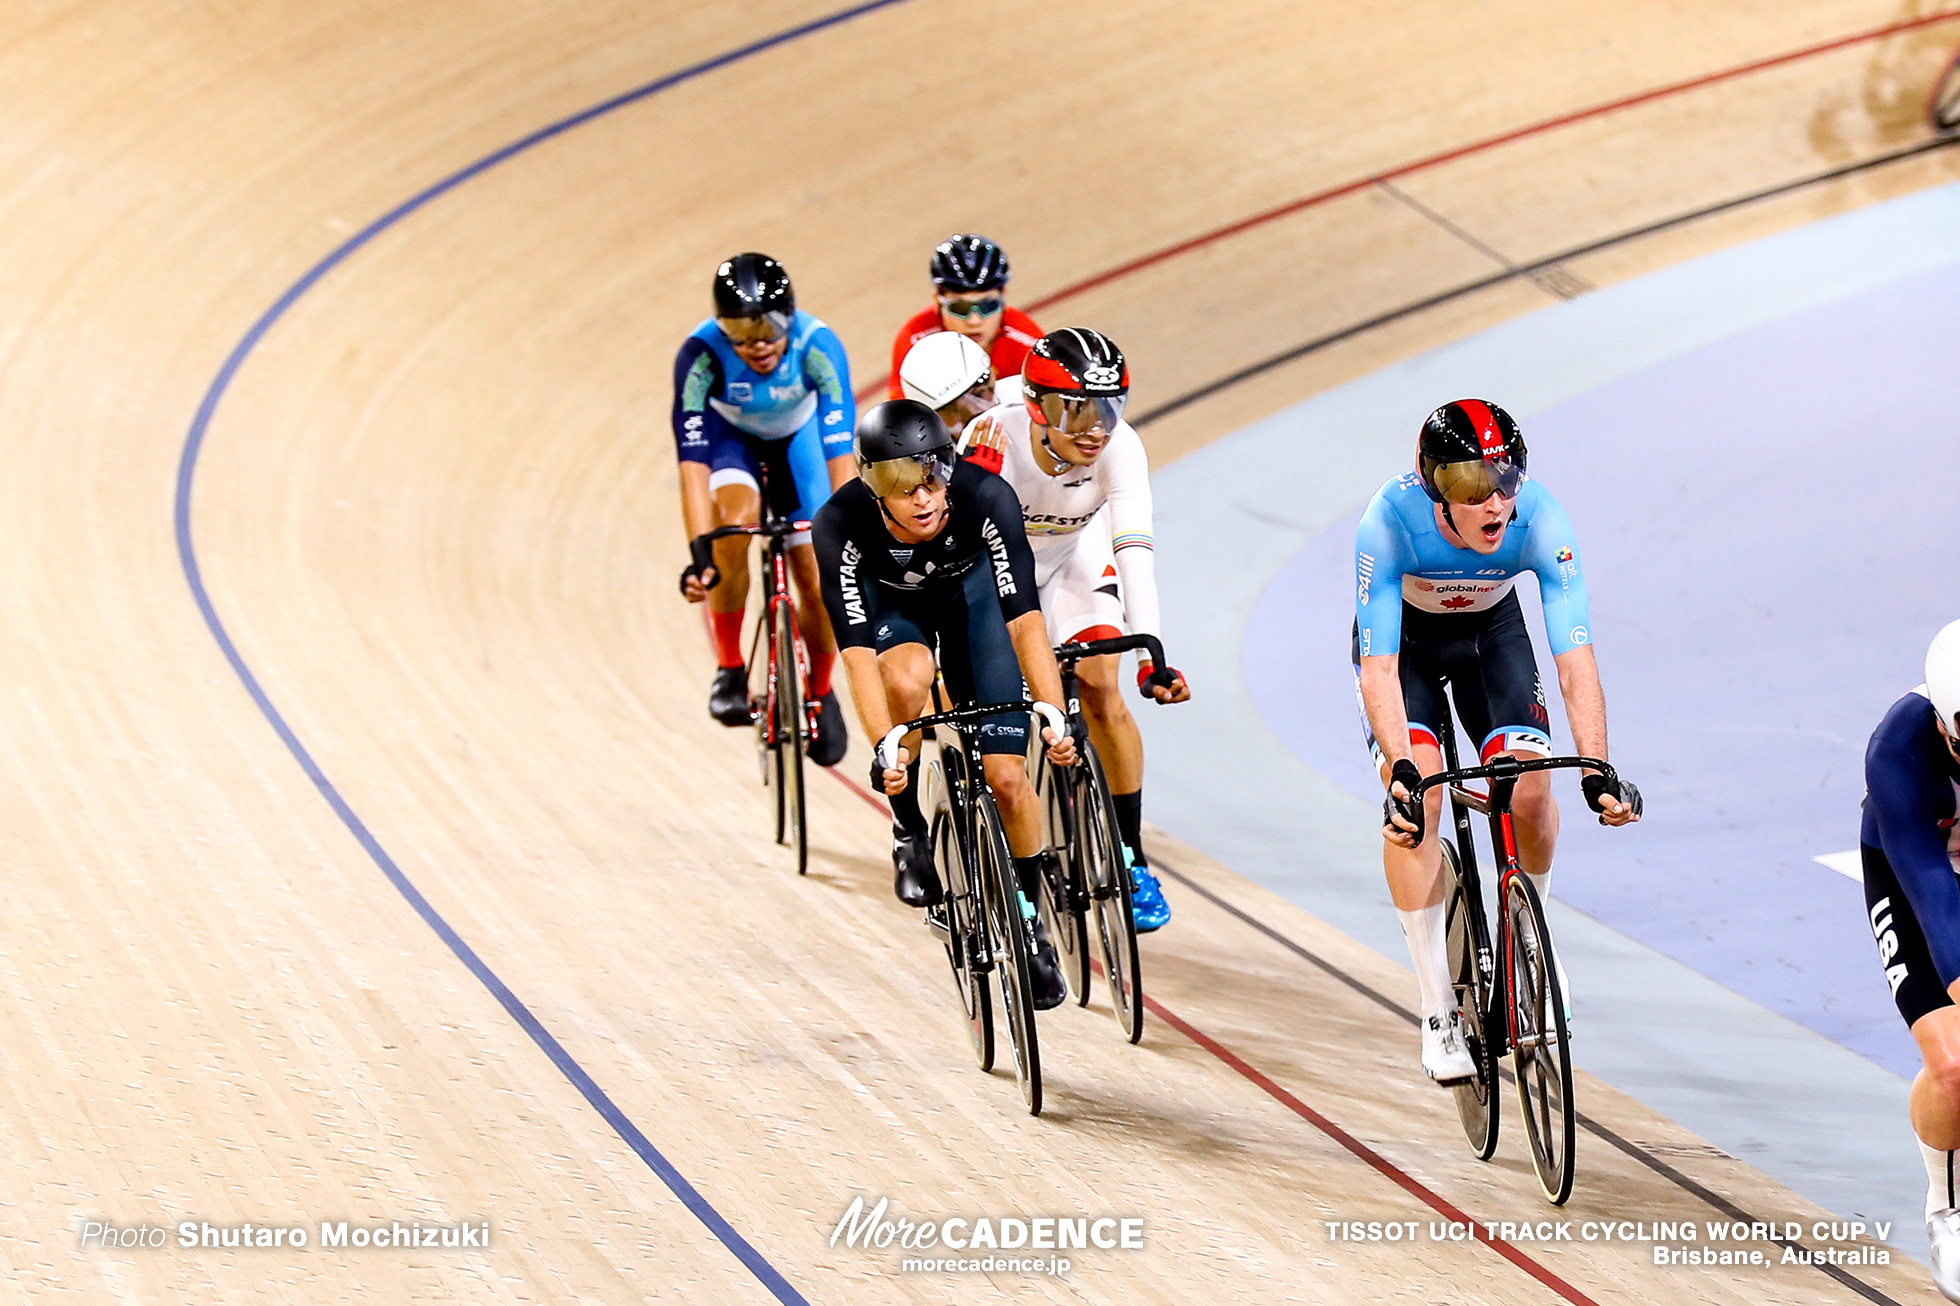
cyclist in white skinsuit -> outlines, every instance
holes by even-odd
[[[1023,399],[983,410],[994,380],[986,354],[955,335],[928,337],[909,352],[899,374],[909,396],[936,408],[961,441],[968,458],[1004,476],[1020,498],[1043,610],[1051,636],[1064,643],[1161,632],[1154,564],[1148,458],[1139,435],[1120,418],[1127,395],[1127,370],[1119,349],[1098,332],[1072,327],[1046,336],[1034,347],[1023,370]],[[1140,932],[1161,928],[1171,914],[1140,843],[1143,754],[1140,732],[1120,694],[1118,657],[1099,657],[1078,662],[1085,719],[1108,774],[1121,833],[1133,865],[1136,923]],[[1160,702],[1185,702],[1190,692],[1181,675],[1169,668],[1170,685],[1150,683],[1156,668],[1147,659],[1139,662],[1138,690]]]

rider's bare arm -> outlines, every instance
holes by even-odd
[[[1399,654],[1362,656],[1360,664],[1360,689],[1369,726],[1389,768],[1397,761],[1411,757],[1407,711],[1399,676]]]
[[[1576,752],[1583,755],[1609,761],[1605,706],[1593,648],[1589,644],[1576,647],[1555,656],[1554,660]]]
[[[891,720],[887,696],[875,649],[845,646],[838,651],[844,664],[854,706],[866,737],[875,743],[887,734],[895,723]]]
[[[827,469],[832,490],[840,489],[856,477],[857,473],[854,457],[849,454],[843,454],[827,459]]]
[[[679,466],[682,512],[687,537],[689,541],[713,529],[717,526],[709,487],[710,469],[706,463],[682,462]]]
[[[1592,645],[1579,645],[1554,657],[1576,752],[1583,755],[1609,761],[1605,705]],[[1600,818],[1605,825],[1620,826],[1639,819],[1639,811],[1609,790],[1601,795]]]
[[[1059,710],[1064,707],[1060,673],[1041,612],[1037,609],[1010,620],[1007,625],[1020,667],[1035,700],[1047,703]],[[1064,735],[1058,737],[1052,729],[1043,726],[1043,737],[1049,744],[1049,759],[1059,765],[1072,765],[1075,759],[1075,741]]]

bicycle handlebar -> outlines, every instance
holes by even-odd
[[[1617,772],[1611,765],[1603,760],[1579,756],[1551,757],[1525,759],[1503,756],[1486,765],[1440,772],[1423,778],[1411,796],[1412,801],[1418,800],[1430,789],[1477,779],[1511,779],[1528,772],[1566,768],[1589,768],[1598,772],[1617,790],[1619,783]]]
[[[885,769],[897,769],[897,753],[901,740],[913,731],[941,724],[970,724],[1004,712],[1020,711],[1038,714],[1047,726],[1065,737],[1069,733],[1066,719],[1058,709],[1047,703],[1025,701],[1018,703],[967,706],[932,715],[894,727],[878,744],[875,751],[876,758]]]
[[[797,521],[773,517],[759,524],[734,525],[721,527],[705,533],[707,538],[712,540],[735,535],[753,535],[773,537],[780,537],[810,529],[811,523],[807,521]]]
[[[1154,666],[1162,670],[1167,664],[1160,640],[1153,635],[1139,634],[1099,640],[1064,643],[1055,647],[1054,652],[1058,662],[1072,662],[1089,657],[1117,654],[1133,650],[1147,651]]]

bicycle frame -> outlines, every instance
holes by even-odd
[[[764,565],[761,576],[762,607],[751,642],[749,664],[753,670],[759,655],[765,659],[765,698],[758,707],[762,720],[771,723],[763,743],[770,748],[784,743],[777,728],[776,700],[783,670],[778,664],[776,630],[780,618],[777,603],[780,598],[793,629],[798,629],[794,593],[788,574],[788,535],[808,529],[811,523],[780,518],[769,509],[765,484],[761,523],[720,527],[708,533],[710,539],[737,536],[759,536],[764,538]],[[797,674],[803,674],[801,645],[799,640]],[[813,715],[806,698],[806,715]]]
[[[1493,849],[1500,860],[1497,902],[1502,903],[1511,878],[1521,873],[1511,807],[1517,781],[1525,774],[1538,771],[1585,768],[1600,772],[1611,785],[1618,786],[1617,772],[1605,761],[1581,756],[1527,758],[1500,755],[1487,764],[1469,768],[1458,767],[1453,729],[1447,715],[1439,728],[1446,769],[1422,780],[1412,798],[1419,803],[1428,790],[1446,785],[1455,828],[1460,871],[1466,887],[1465,899],[1483,973],[1493,976],[1492,1002],[1505,1010],[1504,1044],[1494,1050],[1500,1058],[1517,1044],[1515,1004],[1509,1001],[1508,985],[1513,961],[1511,932],[1506,914],[1499,912],[1499,934],[1494,952],[1468,813],[1481,812],[1489,821]],[[1486,780],[1489,786],[1482,793],[1467,787],[1466,781]],[[1502,954],[1504,966],[1495,967],[1495,954]]]

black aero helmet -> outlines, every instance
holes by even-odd
[[[857,422],[853,452],[859,476],[878,498],[912,493],[923,482],[934,481],[943,486],[950,482],[955,460],[953,439],[935,410],[910,398],[886,401],[869,408]]]
[[[1033,422],[1069,433],[1083,432],[1097,426],[1113,434],[1126,405],[1129,380],[1126,360],[1116,344],[1100,332],[1086,328],[1064,328],[1042,337],[1031,350],[1023,366],[1023,396]]]
[[[780,263],[765,254],[745,251],[725,261],[717,268],[714,279],[713,294],[716,317],[734,319],[761,317],[766,314],[792,315],[795,310],[795,297],[789,276]]]
[[[988,238],[975,234],[960,234],[948,238],[936,247],[930,265],[931,278],[938,291],[956,293],[996,290],[1004,287],[1009,277],[1009,264],[1002,249]]]
[[[1518,425],[1504,409],[1482,400],[1466,399],[1445,404],[1429,414],[1419,434],[1418,467],[1426,493],[1437,503],[1479,504],[1493,493],[1514,498],[1526,471],[1527,449]]]

